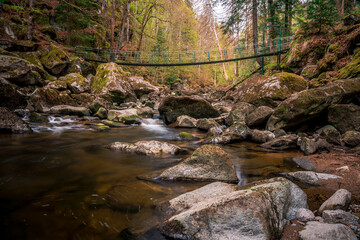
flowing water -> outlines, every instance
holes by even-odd
[[[155,206],[161,202],[202,186],[207,183],[191,182],[161,182],[140,180],[145,176],[154,175],[158,172],[177,163],[188,156],[199,146],[199,142],[183,142],[178,137],[178,133],[184,130],[200,137],[205,137],[204,133],[196,130],[167,128],[159,119],[147,119],[139,126],[114,128],[107,132],[96,132],[92,127],[97,123],[92,119],[79,119],[72,117],[58,117],[50,116],[47,124],[31,124],[35,133],[23,135],[0,134],[0,225],[1,239],[129,239],[129,233],[141,233],[155,226],[159,221],[160,216]],[[280,172],[293,170],[294,166],[288,160],[301,154],[297,152],[276,152],[265,150],[252,143],[241,143],[224,146],[224,150],[232,154],[240,184],[274,176]],[[163,158],[156,158],[110,150],[106,146],[115,141],[135,142],[140,140],[154,140],[165,141],[176,144],[188,150],[188,154]],[[157,232],[149,232],[143,235],[145,239],[161,239]]]

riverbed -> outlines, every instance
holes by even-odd
[[[95,131],[93,127],[98,120],[69,117],[49,116],[49,124],[31,124],[34,133],[21,135],[0,134],[0,197],[1,205],[0,230],[4,239],[128,239],[131,234],[143,233],[157,225],[161,218],[161,213],[156,209],[159,203],[200,187],[208,183],[196,182],[163,182],[156,179],[156,174],[162,170],[178,163],[187,157],[200,145],[201,141],[186,142],[181,140],[177,135],[183,131],[189,132],[201,139],[207,134],[194,129],[182,129],[170,128],[157,119],[145,119],[141,125],[116,128],[103,132]],[[299,169],[290,161],[294,157],[301,156],[301,152],[295,151],[278,152],[266,150],[253,143],[244,142],[223,146],[224,150],[232,154],[240,184],[276,176],[280,173]],[[116,141],[135,142],[141,140],[156,140],[169,142],[184,148],[186,152],[180,155],[157,158],[110,150],[105,147]],[[159,239],[160,237],[156,231],[149,231],[143,235],[145,239]]]

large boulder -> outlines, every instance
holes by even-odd
[[[360,131],[360,106],[353,104],[337,104],[330,106],[328,109],[328,122],[338,129],[341,133],[346,133],[344,132],[352,130],[356,131]]]
[[[70,91],[60,91],[62,92],[46,87],[42,87],[44,88],[37,88],[30,96],[30,104],[34,107],[35,111],[42,112],[49,112],[51,107],[57,105],[64,105],[77,106],[77,104],[75,100],[70,96]]]
[[[160,225],[160,231],[166,236],[171,238],[182,239],[214,240],[223,239],[241,240],[248,239],[267,239],[280,238],[284,226],[287,220],[295,218],[298,209],[307,207],[306,194],[294,184],[283,178],[276,178],[257,182],[243,186],[238,186],[221,183],[216,182],[180,196],[167,202],[168,213],[176,213]]]
[[[232,157],[221,148],[217,146],[211,145],[204,145],[194,151],[192,155],[181,163],[173,167],[167,169],[162,172],[159,177],[160,179],[173,180],[188,180],[211,181],[217,181],[236,182],[238,181],[234,167],[231,161]]]
[[[140,141],[133,144],[131,143],[120,142],[116,142],[110,145],[110,149],[115,150],[120,150],[126,152],[141,154],[151,156],[159,156],[163,154],[177,154],[181,152],[181,148],[173,144],[165,143],[167,142],[153,141]]]
[[[61,74],[67,66],[68,65],[69,59],[67,55],[63,50],[56,46],[52,44],[48,49],[43,48],[42,50],[44,54],[41,56],[40,61],[46,70],[51,74],[56,76]]]
[[[0,107],[0,132],[15,133],[27,133],[32,132],[31,130],[23,120],[14,113],[13,113],[6,108],[2,107]]]
[[[274,111],[272,108],[265,106],[261,106],[257,108],[254,111],[247,115],[245,120],[246,124],[250,127],[261,127],[265,126],[267,121]]]
[[[311,221],[306,223],[305,229],[299,232],[299,239],[304,240],[356,240],[357,238],[350,228],[342,224],[332,224],[322,223],[314,221]]]
[[[159,88],[154,86],[150,83],[144,80],[144,78],[140,76],[133,76],[128,78],[132,89],[138,98],[140,99],[142,96],[150,93],[159,91]]]
[[[269,77],[264,80],[260,78],[252,78],[244,82],[237,88],[238,101],[247,102],[259,106],[263,105],[271,107],[275,107],[282,101],[290,97],[293,93],[301,91],[307,88],[307,81],[302,77],[298,75],[290,73],[282,72]]]
[[[102,64],[97,67],[97,71],[92,84],[92,89],[93,93],[103,98],[118,104],[125,102],[132,101],[136,101],[136,96],[128,80],[128,74],[123,71],[121,67],[114,63],[105,63],[107,64]]]
[[[35,65],[23,59],[17,57],[5,55],[0,55],[0,78],[4,78],[10,82],[20,86],[30,86],[28,85],[44,86],[45,82],[41,76],[42,70]]]
[[[21,93],[16,85],[12,84],[6,80],[1,78],[0,79],[0,107],[5,107],[11,110],[14,110],[20,108],[25,108],[27,104],[27,97]]]
[[[337,209],[339,210],[324,210],[322,214],[322,218],[323,217],[325,222],[330,223],[339,223],[347,225],[358,225],[360,222],[358,217],[350,213],[343,210]]]
[[[340,71],[337,77],[341,79],[351,78],[360,77],[360,52],[358,52],[353,58],[351,62],[344,67],[345,68],[340,69]]]
[[[244,102],[237,102],[233,107],[227,118],[225,120],[226,125],[230,126],[234,124],[236,122],[245,122],[247,115],[254,111],[256,107],[254,105]]]
[[[278,129],[284,129],[286,130],[296,128],[305,123],[309,123],[324,116],[328,107],[334,104],[348,102],[360,96],[360,81],[357,79],[349,79],[347,80],[338,80],[326,86],[307,90],[294,94],[291,97],[284,101],[277,107],[267,123],[267,129],[271,131]]]
[[[196,119],[205,118],[213,118],[219,116],[219,112],[208,102],[204,99],[200,97],[196,96],[179,96],[181,97],[174,96],[170,96],[162,99],[158,109],[161,115],[163,115],[167,123],[172,123],[176,121],[178,116],[187,115]]]

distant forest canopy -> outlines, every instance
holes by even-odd
[[[108,48],[127,51],[152,51],[156,52],[175,51],[187,51],[205,49],[216,49],[221,53],[221,49],[241,44],[250,48],[261,43],[263,36],[263,27],[267,25],[281,25],[283,36],[293,35],[298,27],[305,24],[317,29],[319,33],[328,27],[337,24],[345,15],[359,11],[359,1],[349,0],[196,0],[29,0],[1,0],[3,10],[20,16],[22,24],[30,24],[34,20],[33,27],[29,27],[27,36],[31,37],[37,29],[50,29],[56,32],[55,42],[71,47],[80,45],[97,48]],[[195,79],[199,82],[205,81],[215,84],[228,84],[240,77],[249,73],[258,67],[256,60],[248,60],[240,63],[229,63],[209,66],[163,69],[144,70],[137,68],[136,71],[145,71],[153,77],[161,77],[163,82],[173,79]],[[273,39],[279,37],[279,28],[265,28],[265,39]]]

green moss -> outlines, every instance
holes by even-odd
[[[105,125],[97,125],[96,128],[96,130],[103,132],[104,131],[109,131],[111,128],[109,126]]]
[[[140,119],[138,115],[134,114],[135,115],[130,115],[121,117],[121,122],[122,122],[126,124],[139,124],[141,123]]]
[[[108,68],[107,68],[105,64],[100,64],[102,65],[99,65],[96,71],[96,75],[93,82],[92,87],[95,91],[95,92],[99,92],[105,86],[107,82],[107,77],[109,76],[110,72]]]
[[[51,45],[47,54],[42,56],[40,60],[41,63],[45,66],[50,68],[56,64],[63,62],[67,62],[68,61],[68,57],[67,55],[63,50],[56,46],[55,45]]]
[[[341,69],[337,77],[340,79],[344,79],[348,78],[359,77],[360,75],[360,52],[358,52],[354,57],[350,63],[348,65]]]
[[[182,140],[189,141],[193,140],[194,138],[192,134],[186,132],[182,132],[178,134],[180,135],[179,136]]]

